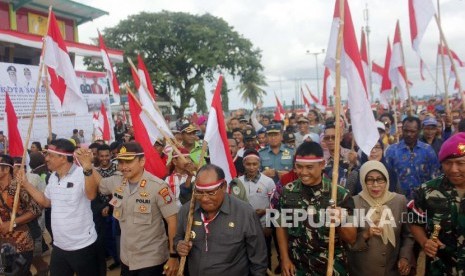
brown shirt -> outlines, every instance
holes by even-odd
[[[163,219],[177,214],[178,209],[173,196],[167,184],[162,180],[145,171],[139,184],[130,184],[125,181],[120,173],[116,173],[115,175],[101,180],[99,187],[101,194],[112,194],[113,198],[110,200],[110,204],[114,206],[113,216],[119,220],[121,229],[121,260],[125,265],[129,266],[130,270],[135,270],[162,264],[168,259],[169,255],[168,240],[164,226]],[[129,185],[137,185],[137,187],[130,189]]]

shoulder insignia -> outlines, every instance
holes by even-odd
[[[143,179],[140,184],[140,187],[143,188],[146,186],[147,181],[144,179]]]
[[[172,197],[170,195],[169,191],[167,187],[162,188],[158,193],[159,193],[159,194],[163,199],[166,205],[167,204],[172,202]]]
[[[240,188],[237,186],[235,186],[232,188],[233,194],[238,195],[239,195],[240,191]]]

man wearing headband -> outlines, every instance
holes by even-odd
[[[464,199],[465,195],[465,133],[459,133],[452,136],[444,142],[439,152],[439,159],[444,174],[421,185],[413,194],[413,199],[408,203],[409,217],[415,218],[409,227],[415,239],[420,245],[427,256],[426,265],[426,271],[431,275],[465,275],[465,227],[464,223],[465,219]],[[433,230],[439,226],[438,231]]]
[[[11,233],[9,229],[14,198],[18,185],[17,179],[13,177],[13,159],[8,155],[1,154],[0,159],[0,217],[2,221],[0,225],[0,245],[9,243],[16,248],[16,252],[20,254],[26,259],[26,263],[16,275],[28,275],[33,257],[33,252],[35,248],[33,239],[31,235],[31,230],[27,224],[41,215],[41,210],[37,203],[22,189],[20,191],[18,210],[13,226],[13,230]],[[2,261],[4,261],[3,254],[2,255]],[[1,271],[3,273],[8,271]],[[4,265],[2,268],[5,269]],[[40,236],[40,228],[39,233]]]
[[[75,147],[68,139],[58,139],[51,142],[48,146],[45,159],[48,169],[53,172],[50,176],[49,181],[44,193],[40,192],[31,185],[24,175],[22,187],[43,207],[52,207],[52,214],[53,242],[54,246],[51,257],[50,266],[50,272],[52,276],[71,275],[75,274],[82,275],[99,275],[98,258],[96,242],[97,237],[91,207],[91,200],[95,198],[95,194],[86,189],[84,177],[82,168],[75,165],[73,156]]]
[[[272,231],[270,227],[266,227],[266,211],[270,206],[270,199],[276,188],[274,181],[259,171],[260,167],[260,157],[257,151],[253,149],[248,149],[244,152],[243,161],[245,170],[245,174],[239,177],[239,179],[244,185],[247,197],[249,202],[255,210],[260,220],[260,222],[264,232],[268,251],[268,261],[269,269],[271,266],[271,237]],[[232,191],[234,195],[238,188],[234,187]]]
[[[299,210],[310,216],[303,221],[293,221],[292,216],[280,218],[276,221],[281,225],[290,223],[290,227],[278,226],[276,230],[280,252],[282,275],[306,275],[309,271],[313,275],[326,275],[327,264],[329,231],[326,213],[331,206],[331,181],[323,173],[325,163],[321,146],[315,142],[303,142],[296,151],[295,170],[299,179],[284,186],[279,202],[279,210],[281,214],[290,209],[294,211]],[[334,256],[334,270],[336,275],[346,275],[346,266],[343,255],[344,248],[342,242],[353,244],[356,239],[356,227],[338,226],[336,230]],[[354,203],[347,190],[338,185],[337,192],[337,204],[336,202],[339,220],[344,207],[351,216],[354,207]],[[324,221],[325,224],[317,224]]]
[[[177,230],[175,239],[176,249],[180,256],[187,256],[189,274],[206,276],[213,275],[265,275],[267,267],[266,252],[266,246],[259,220],[253,208],[248,204],[226,193],[227,185],[223,169],[211,164],[202,167],[197,174],[194,193],[196,197],[191,235],[191,241],[184,242],[185,230],[187,225],[189,209],[189,203],[184,204],[179,212]]]
[[[121,231],[121,275],[159,275],[163,274],[171,276],[176,275],[178,268],[178,256],[175,251],[172,243],[176,229],[176,216],[178,209],[169,186],[164,181],[144,170],[145,160],[143,148],[136,141],[122,144],[117,156],[118,166],[122,174],[118,173],[108,178],[102,178],[92,167],[92,156],[88,150],[80,149],[76,151],[76,155],[84,170],[86,189],[94,193],[99,192],[106,195],[110,194],[113,196],[110,202],[114,209],[113,216],[119,220]],[[168,232],[167,238],[163,219],[166,221]]]

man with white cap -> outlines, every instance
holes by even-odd
[[[265,275],[267,267],[267,257],[265,241],[259,221],[254,210],[249,204],[229,195],[226,191],[227,185],[223,169],[211,164],[202,167],[197,174],[194,194],[196,198],[190,242],[184,241],[185,231],[187,224],[190,204],[186,203],[181,208],[178,218],[177,230],[175,239],[176,249],[180,256],[187,256],[189,275]]]
[[[433,117],[427,117],[422,123],[422,130],[423,134],[420,138],[420,141],[429,144],[434,150],[437,155],[443,143],[443,139],[437,136],[438,131],[437,129],[438,125],[438,121]]]

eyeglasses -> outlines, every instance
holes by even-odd
[[[335,135],[327,135],[329,136],[324,136],[323,140],[324,139],[326,141],[335,141]]]
[[[200,198],[205,196],[212,197],[216,195],[221,188],[222,188],[223,184],[222,183],[219,187],[214,190],[211,191],[201,192],[197,190],[194,191],[194,196]]]
[[[380,146],[374,146],[372,150],[382,150],[382,147]]]
[[[365,181],[367,185],[372,186],[373,186],[375,182],[380,185],[382,185],[386,183],[386,179],[381,177],[377,178],[367,178]]]

